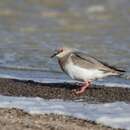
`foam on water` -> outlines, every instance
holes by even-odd
[[[53,113],[58,114],[67,115],[79,118],[84,119],[95,121],[98,123],[101,123],[105,125],[110,126],[114,128],[124,128],[128,130],[130,130],[130,104],[128,103],[129,104],[122,102],[109,103],[101,104],[89,104],[85,102],[79,102],[67,101],[52,99],[54,100],[47,100],[36,97],[36,98],[17,97],[4,96],[0,96],[0,108],[19,108],[24,110],[32,114],[42,114],[49,113],[47,114]]]

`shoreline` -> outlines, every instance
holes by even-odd
[[[44,83],[39,83],[31,81],[25,81],[14,79],[10,79],[0,78],[0,93],[1,95],[10,96],[15,96],[36,97],[40,97],[46,99],[53,99],[74,100],[78,100],[83,99],[83,102],[94,103],[104,103],[109,102],[120,101],[129,102],[130,100],[130,89],[128,88],[119,88],[115,87],[113,88],[109,87],[97,86],[91,86],[91,88],[87,90],[84,94],[79,96],[78,96],[71,92],[74,88],[78,88],[79,87],[74,84],[59,83],[55,84],[51,83],[50,84]],[[9,130],[7,129],[14,130],[66,130],[100,130],[124,130],[122,129],[116,129],[99,124],[93,121],[85,120],[76,118],[69,116],[53,114],[30,114],[20,109],[12,108],[0,108],[0,129],[3,130]]]
[[[96,123],[92,121],[89,121],[75,118],[68,116],[59,115],[53,114],[30,114],[26,112],[22,111],[24,110],[14,108],[10,109],[6,108],[0,108],[0,129],[3,130],[124,130],[122,129],[116,129],[99,124]]]

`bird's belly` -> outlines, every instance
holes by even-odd
[[[99,78],[101,78],[105,77],[104,73],[102,71],[95,69],[88,69],[82,68],[76,65],[70,64],[68,65],[67,66],[66,64],[65,69],[69,76],[73,79],[85,81],[86,80],[91,80]]]

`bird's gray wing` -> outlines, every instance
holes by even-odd
[[[96,58],[84,53],[80,52],[73,52],[73,55],[72,53],[71,58],[75,65],[76,64],[82,66],[83,68],[92,69],[96,69],[101,70],[105,72],[112,72],[110,71],[114,72],[112,71],[119,72],[126,72],[124,70],[118,69],[117,68],[106,63],[101,61]]]

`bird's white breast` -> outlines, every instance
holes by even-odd
[[[97,69],[90,69],[82,68],[79,66],[72,64],[74,63],[70,63],[65,65],[65,69],[68,74],[72,79],[81,80],[86,81],[84,80],[89,80],[98,78],[102,78],[105,77],[105,74],[101,71]]]

